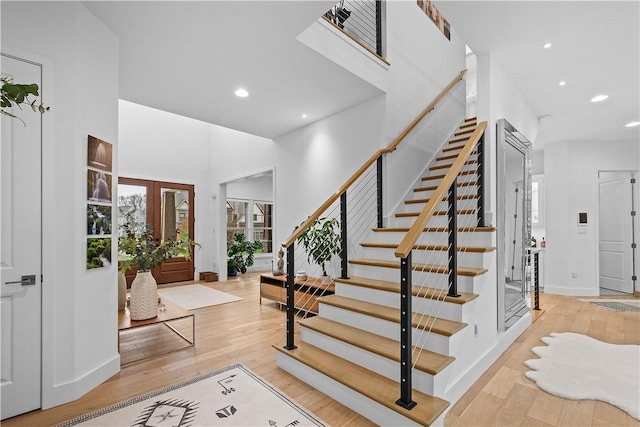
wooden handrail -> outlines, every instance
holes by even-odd
[[[431,196],[429,201],[423,209],[401,242],[396,249],[395,256],[399,258],[406,258],[412,249],[427,223],[436,210],[440,201],[444,198],[455,179],[459,174],[461,170],[486,128],[488,122],[484,121],[479,124],[467,142],[456,160]]]
[[[325,211],[373,164],[384,154],[394,151],[397,147],[404,139],[428,113],[432,111],[436,106],[457,83],[462,80],[467,70],[464,68],[440,93],[406,128],[388,147],[379,150],[366,162],[361,167],[306,220],[301,226],[296,229],[282,245],[283,247],[287,248],[294,243],[297,238]]]

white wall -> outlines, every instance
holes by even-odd
[[[213,206],[212,197],[210,161],[211,152],[210,133],[210,124],[121,100],[119,101],[119,134],[120,148],[118,157],[120,176],[194,185],[195,199],[195,231],[194,240],[202,246],[195,249],[194,259],[197,279],[199,271],[212,271],[214,259],[214,247],[211,236],[214,222],[211,212]]]
[[[544,154],[545,174],[545,238],[547,242],[545,260],[545,292],[569,295],[598,295],[599,291],[597,268],[598,262],[598,242],[597,217],[598,207],[597,174],[598,170],[640,170],[640,146],[637,141],[626,141],[586,142],[576,141],[550,144],[545,146]],[[587,212],[589,220],[588,226],[579,228],[586,230],[586,234],[580,234],[577,225],[577,212]]]
[[[118,371],[120,362],[117,346],[117,272],[115,267],[86,271],[87,134],[113,143],[114,177],[118,174],[116,157],[118,150],[117,116],[118,112],[118,41],[116,36],[78,2],[2,2],[2,51],[43,63],[43,92],[46,104],[51,106],[51,111],[45,114],[43,158],[43,312],[42,407],[46,408],[76,399]],[[112,251],[115,260],[115,244]]]
[[[248,200],[267,201],[273,201],[273,177],[269,175],[254,178],[250,177],[248,179],[244,179],[228,183],[227,186],[227,198],[231,198]]]

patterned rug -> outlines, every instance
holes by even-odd
[[[175,427],[198,426],[269,426],[274,427],[325,426],[325,423],[265,380],[241,364],[236,364],[162,389],[139,396],[109,407],[61,423],[56,427],[77,426],[114,426],[153,427],[170,426]]]
[[[640,299],[580,299],[580,301],[585,302],[616,311],[627,311],[640,312]]]

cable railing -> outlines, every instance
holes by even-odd
[[[382,0],[341,0],[328,11],[324,14],[324,18],[333,24],[369,50],[377,54],[378,56],[383,57],[382,29]]]
[[[459,247],[468,248],[470,236],[460,245],[458,238],[460,232],[471,231],[477,227],[484,227],[484,213],[482,196],[484,189],[484,133],[487,123],[483,122],[477,126],[456,158],[450,165],[445,164],[442,169],[448,169],[435,189],[429,191],[425,206],[420,212],[395,252],[396,257],[400,258],[400,271],[401,382],[400,398],[396,403],[406,408],[412,408],[415,404],[412,399],[412,370],[421,352],[428,347],[432,332],[437,329],[442,305],[431,302],[460,297],[458,290],[458,275],[474,274],[473,270],[466,270],[458,266]],[[432,245],[434,241],[446,249],[446,264],[439,255],[439,251],[430,251],[421,255],[419,262],[414,263],[413,252],[416,248],[422,251]],[[431,309],[428,316],[424,307],[418,307],[414,311],[412,295],[430,294]],[[446,234],[446,242],[438,240],[432,233]],[[415,347],[413,341],[414,327],[418,331]],[[439,165],[430,170],[440,170]],[[475,159],[470,159],[471,154],[475,154]]]
[[[406,168],[404,162],[411,159],[422,165],[416,173],[422,172],[424,167],[420,160],[415,160],[417,152],[424,152],[432,156],[440,147],[433,146],[423,147],[430,142],[444,140],[457,125],[457,121],[464,112],[464,87],[456,86],[464,77],[466,70],[462,70],[422,112],[385,148],[379,150],[364,163],[358,170],[309,217],[299,225],[282,245],[286,250],[286,349],[295,349],[295,318],[318,310],[310,310],[307,301],[333,293],[333,278],[349,278],[349,260],[362,249],[361,245],[375,228],[383,228],[385,216],[383,199],[392,197],[383,193],[386,184],[392,179],[391,188],[403,188],[397,181],[397,172]],[[438,118],[442,123],[435,125],[427,117]],[[396,156],[386,156],[394,151]],[[389,176],[384,176],[385,170]]]

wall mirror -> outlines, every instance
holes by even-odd
[[[531,143],[505,119],[497,121],[497,203],[498,223],[500,227],[497,238],[498,248],[498,326],[500,331],[505,331],[528,311],[527,302],[528,298],[527,255],[526,248],[531,246],[531,168],[530,151]]]

